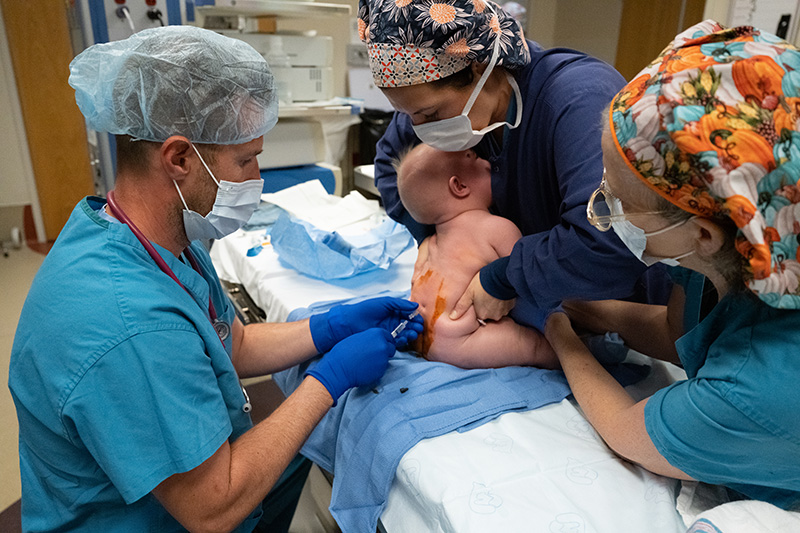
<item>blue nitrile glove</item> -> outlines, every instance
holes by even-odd
[[[312,376],[322,383],[331,395],[335,406],[339,397],[347,390],[352,387],[367,385],[377,382],[382,376],[388,367],[388,359],[394,355],[396,349],[395,340],[387,330],[380,328],[372,328],[348,337],[337,344],[309,371],[304,374]]]
[[[518,299],[515,308],[511,311],[510,316],[518,323],[535,329],[544,334],[544,329],[547,321],[551,315],[558,312],[563,313],[565,312],[561,304],[554,307],[545,308],[539,307],[529,304],[523,299]]]
[[[417,309],[418,304],[404,299],[389,297],[380,297],[348,305],[337,305],[325,313],[314,315],[310,318],[310,329],[313,341],[319,353],[325,353],[332,349],[337,343],[353,334],[375,327],[391,332],[404,320]],[[414,341],[423,330],[423,318],[418,315],[409,321],[407,326],[398,336],[396,340],[397,346],[401,348]]]

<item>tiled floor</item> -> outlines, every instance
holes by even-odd
[[[0,481],[0,511],[4,510],[20,498],[20,485],[18,447],[18,426],[13,402],[7,387],[9,359],[14,334],[21,309],[31,283],[45,256],[24,247],[17,250],[8,250],[8,257],[0,256],[0,317],[0,429]],[[321,475],[312,476],[313,481],[306,484],[289,533],[318,533],[337,530],[330,527],[331,519],[327,511],[330,495],[330,489]]]
[[[32,251],[26,247],[16,250],[12,249],[8,251],[8,257],[0,256],[0,312],[0,429],[0,477],[3,481],[0,485],[0,510],[6,509],[20,497],[18,446],[18,429],[16,415],[12,399],[7,387],[9,358],[14,334],[24,300],[33,278],[44,258],[41,254]]]

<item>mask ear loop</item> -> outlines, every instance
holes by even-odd
[[[511,129],[517,128],[521,122],[522,114],[522,103],[520,90],[516,81],[514,77],[510,73],[506,71],[506,76],[509,83],[511,85],[516,97],[516,119],[513,125],[507,123]]]
[[[174,179],[173,181],[173,185],[174,184],[176,188],[184,206],[187,211],[190,211],[187,204],[177,183]]]
[[[193,143],[191,145],[194,151],[198,156],[202,164],[212,178],[212,179],[218,187],[219,188],[220,187],[220,183],[219,182],[215,177],[213,173],[210,169],[197,149]]]
[[[467,115],[471,109],[482,89],[489,77],[489,75],[495,66],[499,57],[500,41],[500,33],[496,34],[492,56],[486,70],[473,91],[461,115]],[[493,16],[497,16],[494,10],[488,2],[486,5],[492,12]]]
[[[217,180],[214,175],[193,143],[190,144],[200,160],[202,164],[211,177],[219,189],[220,184]],[[188,206],[176,181],[172,180],[181,199],[184,206],[187,211],[191,211]]]
[[[695,215],[689,218],[682,221],[677,222],[664,228],[652,232],[644,233],[645,237],[655,236],[666,232],[670,230],[684,225],[695,218],[697,218]]]

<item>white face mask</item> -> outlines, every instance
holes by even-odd
[[[218,181],[194,145],[191,145],[204,167],[218,187],[216,198],[211,211],[204,217],[198,213],[189,209],[177,183],[173,180],[185,208],[183,212],[183,218],[186,235],[190,241],[201,239],[220,239],[234,232],[240,228],[248,221],[259,204],[263,185],[263,180],[247,180],[242,182]]]
[[[660,230],[647,233],[643,230],[620,216],[611,222],[613,230],[631,252],[634,255],[647,266],[660,262],[670,266],[679,266],[679,260],[684,258],[694,253],[694,249],[688,252],[675,257],[666,257],[662,258],[650,256],[644,252],[647,244],[647,237],[661,234],[678,227],[688,222],[692,218],[678,222]],[[618,198],[612,196],[609,208],[612,215],[623,215],[621,202]]]
[[[468,115],[483,86],[488,79],[496,63],[499,52],[499,37],[496,37],[492,58],[489,64],[478,82],[461,114],[454,117],[412,126],[417,136],[422,142],[442,151],[452,152],[470,149],[479,143],[486,133],[507,125],[512,129],[518,127],[521,121],[522,109],[522,103],[521,92],[515,79],[510,74],[506,73],[507,78],[515,94],[516,100],[516,119],[513,125],[506,122],[496,122],[478,131],[472,129],[472,125]]]

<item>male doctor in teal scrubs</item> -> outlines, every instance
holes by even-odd
[[[260,200],[261,182],[257,161],[264,135],[277,122],[277,98],[269,65],[248,44],[194,27],[175,26],[142,31],[126,40],[90,47],[72,61],[70,81],[90,128],[118,135],[117,186],[105,199],[90,196],[77,205],[34,281],[20,318],[12,351],[9,384],[19,417],[23,528],[27,531],[250,531],[263,528],[273,517],[262,515],[262,503],[317,423],[348,388],[374,383],[382,376],[397,345],[413,340],[422,327],[418,318],[395,340],[390,333],[417,305],[388,297],[340,307],[302,322],[242,326],[220,285],[208,255],[198,240],[220,238],[244,225]],[[238,378],[272,373],[320,354],[324,354],[295,392],[269,417],[253,427],[246,394]]]

